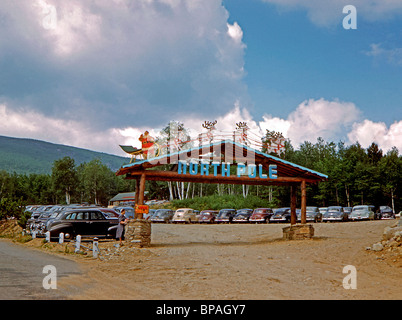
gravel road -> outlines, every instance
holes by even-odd
[[[58,256],[45,253],[18,245],[6,240],[0,240],[0,300],[24,300],[59,299],[63,299],[73,292],[73,288],[43,289],[43,282],[44,278],[49,275],[49,272],[43,273],[45,265],[53,265],[56,269],[57,281],[70,275],[81,275],[80,266],[76,262]]]

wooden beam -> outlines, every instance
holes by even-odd
[[[305,224],[306,222],[306,182],[304,179],[301,183],[301,224]]]
[[[303,181],[310,183],[315,183],[318,181],[312,180],[308,180],[297,177],[278,177],[277,179],[261,178],[258,177],[252,178],[245,176],[238,177],[237,175],[225,176],[217,175],[219,176],[209,175],[204,175],[198,174],[194,175],[188,174],[182,174],[172,171],[143,170],[142,170],[132,172],[126,176],[126,179],[137,179],[146,173],[147,180],[169,181],[190,182],[205,183],[228,184],[236,184],[259,185],[280,185],[299,184]]]

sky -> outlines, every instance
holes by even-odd
[[[359,143],[366,148],[374,141],[386,152],[395,146],[402,153],[402,0],[392,0],[130,0],[63,1],[59,0],[1,0],[0,5],[0,135],[36,139],[125,156],[119,145],[140,146],[139,137],[146,129],[154,136],[172,120],[182,122],[194,136],[203,131],[202,122],[217,120],[217,130],[233,131],[237,122],[246,121],[252,132],[261,137],[267,130],[281,131],[296,149],[304,141],[315,142],[320,137],[329,142]],[[343,10],[346,5],[354,5],[355,13]],[[356,29],[346,28],[352,21],[356,21]]]

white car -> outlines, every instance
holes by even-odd
[[[174,223],[181,222],[188,223],[197,222],[196,212],[193,209],[189,208],[179,208],[181,209],[177,209],[173,217],[172,222]]]
[[[374,220],[375,216],[375,214],[373,210],[374,208],[374,206],[364,205],[357,205],[359,206],[354,206],[351,213],[349,215],[349,220],[355,221],[358,220]]]

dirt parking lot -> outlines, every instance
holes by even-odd
[[[365,222],[325,223],[314,224],[315,232],[314,240],[282,241],[282,229],[285,224],[251,225],[194,225],[152,224],[152,248],[130,248],[126,245],[118,249],[114,247],[115,242],[100,242],[102,260],[70,255],[81,264],[86,275],[70,277],[61,281],[62,286],[77,286],[76,294],[70,297],[75,299],[265,299],[402,299],[401,250],[374,252],[365,248],[381,240],[384,228],[395,223],[395,221],[369,221]],[[344,277],[343,268],[347,265],[354,265],[357,271],[357,289],[344,289],[342,283]]]

